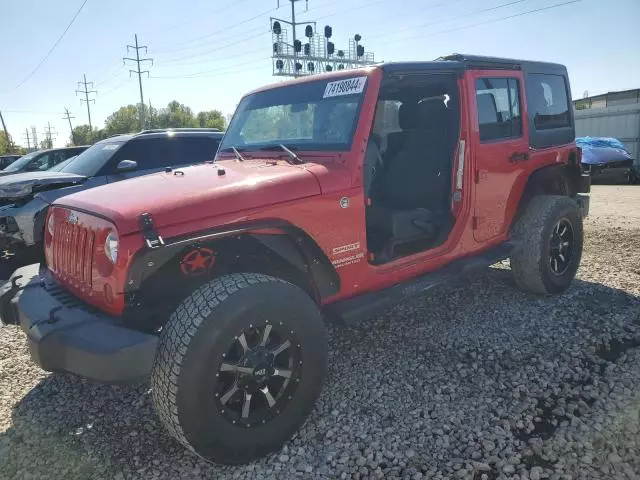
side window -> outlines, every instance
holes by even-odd
[[[132,160],[137,162],[138,166],[138,171],[142,170],[155,169],[176,164],[177,162],[176,148],[173,139],[164,138],[146,139],[136,139],[128,142],[119,149],[116,155],[112,159],[108,168],[108,173],[117,173],[117,163],[123,160]]]
[[[49,161],[50,163],[51,154],[49,153],[41,156],[28,163],[27,170],[31,171],[46,170],[50,167]]]
[[[177,164],[190,163],[199,163],[209,160],[213,160],[216,154],[220,140],[204,136],[200,137],[182,137],[174,140],[178,140],[178,155]]]
[[[571,127],[570,118],[569,105],[565,78],[560,75],[538,74],[530,74],[528,77],[527,88],[527,96],[530,113],[533,117],[535,130],[545,130],[568,127]]]
[[[519,83],[517,79],[509,78],[481,78],[476,80],[476,97],[480,137],[480,141],[488,141],[505,138],[519,137],[522,133],[522,124],[519,91]]]

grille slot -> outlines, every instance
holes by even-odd
[[[80,223],[69,223],[66,215],[64,221],[58,220],[54,225],[54,233],[52,241],[52,266],[59,275],[71,281],[79,287],[92,288],[92,273],[95,239],[96,232]]]

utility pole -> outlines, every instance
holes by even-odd
[[[45,135],[48,148],[53,148],[53,141],[52,136],[56,137],[57,138],[58,133],[56,132],[52,132],[52,128],[50,124],[50,122],[48,122],[44,132]]]
[[[25,128],[25,134],[28,147],[27,150],[30,151],[31,151],[31,146],[29,133],[29,129],[27,128]]]
[[[37,138],[36,127],[32,126],[31,128],[32,134],[32,142],[34,146],[34,150],[38,150],[39,148],[38,142]]]
[[[69,124],[71,135],[72,144],[75,145],[75,137],[71,121],[71,119],[75,119],[75,117],[70,115],[70,113],[67,108],[66,106],[65,108],[65,117],[63,117],[63,119],[67,119]]]
[[[0,112],[0,121],[2,124],[3,129],[8,143],[9,152],[10,154],[13,150],[13,143],[9,134],[3,117],[1,111]]]
[[[139,51],[144,48],[146,56],[147,52],[147,46],[139,46],[138,43],[137,34],[134,35],[135,41],[135,46],[127,45],[127,54],[130,49],[135,49],[136,54],[136,58],[127,57],[123,57],[123,64],[126,65],[126,60],[136,62],[137,69],[135,70],[129,69],[130,77],[133,72],[138,75],[140,94],[140,111],[139,115],[140,119],[140,129],[144,130],[144,111],[145,105],[143,95],[142,81],[141,78],[143,73],[146,73],[149,77],[149,71],[147,70],[142,71],[140,63],[149,62],[153,65],[153,58],[140,58]]]
[[[76,95],[79,93],[84,93],[85,97],[80,99],[81,103],[84,101],[87,105],[88,121],[90,129],[89,136],[91,136],[92,130],[92,125],[90,111],[90,105],[89,107],[90,102],[94,102],[95,105],[95,99],[89,99],[89,94],[94,93],[92,94],[97,94],[97,91],[93,90],[88,90],[88,87],[90,84],[93,89],[93,82],[87,82],[86,77],[86,73],[83,77],[84,81],[78,82],[78,86],[82,85],[85,89],[81,90],[76,89]]]

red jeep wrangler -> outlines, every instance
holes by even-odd
[[[535,294],[561,293],[571,284],[580,262],[583,240],[582,219],[588,209],[589,178],[581,175],[566,68],[561,65],[454,54],[431,62],[393,63],[308,77],[256,90],[242,98],[214,162],[124,181],[62,198],[49,210],[45,239],[46,268],[26,267],[15,272],[0,301],[3,321],[21,324],[28,337],[32,357],[44,370],[65,371],[106,382],[137,380],[150,375],[155,406],[166,428],[183,444],[206,459],[228,463],[245,462],[279,448],[306,418],[321,390],[327,365],[327,336],[322,317],[351,321],[449,280],[509,258],[516,285]]]

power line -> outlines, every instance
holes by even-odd
[[[468,13],[452,17],[449,17],[443,20],[431,22],[409,27],[399,31],[390,31],[380,35],[376,35],[375,39],[378,40],[387,37],[391,35],[395,35],[409,31],[412,31],[418,28],[422,28],[449,22],[493,11],[518,4],[530,0],[514,0],[507,3],[487,8],[485,8]],[[405,41],[403,39],[398,41]]]
[[[169,51],[182,50],[193,47],[177,48],[178,47],[217,35],[223,33],[225,33],[229,30],[245,24],[251,21],[255,20],[264,16],[275,10],[277,10],[272,8],[256,15],[234,24],[221,29],[215,30],[207,34],[164,47],[154,50],[157,52],[164,52]]]
[[[190,20],[169,26],[162,29],[163,33],[169,30],[171,30],[187,25],[191,24],[197,21],[200,21],[215,15],[219,15],[220,13],[225,11],[247,0],[232,0],[227,6],[217,10],[208,15],[200,16],[194,20]]]
[[[174,49],[168,51],[170,55],[175,51],[179,51],[179,52],[196,48],[206,47],[210,45],[214,45],[220,42],[220,39],[215,39],[210,41],[209,41],[190,46]],[[257,26],[259,27],[252,28],[248,30],[242,31],[232,35],[225,35],[224,41],[238,37],[242,37],[251,33],[259,31],[266,31],[264,26]],[[180,57],[176,57],[174,58],[170,58],[167,60],[172,62],[180,59]]]
[[[87,82],[86,77],[86,73],[83,77],[84,81],[78,82],[78,85],[83,85],[84,89],[82,90],[76,90],[76,95],[79,93],[84,93],[86,98],[80,98],[81,103],[85,100],[87,107],[88,121],[90,129],[90,134],[92,131],[92,126],[90,110],[90,102],[94,102],[95,105],[95,99],[89,99],[89,93],[97,94],[96,90],[88,90],[88,85],[91,85],[91,88],[93,88],[93,82]]]
[[[231,74],[243,73],[258,70],[263,70],[264,66],[260,65],[256,65],[255,67],[229,71],[222,71],[213,73],[209,75],[193,76],[152,76],[151,79],[195,79],[211,77],[216,77]],[[268,56],[267,58],[262,59],[265,60],[269,60]]]
[[[136,54],[136,58],[123,57],[123,63],[126,64],[126,61],[131,61],[136,62],[137,70],[129,70],[130,75],[135,72],[138,76],[140,93],[140,128],[144,130],[144,103],[142,83],[142,74],[146,72],[149,77],[149,70],[142,71],[140,65],[142,62],[149,62],[153,65],[153,58],[140,58],[139,51],[144,48],[146,55],[148,46],[139,46],[138,43],[137,34],[134,35],[135,41],[135,46],[127,45],[127,52],[131,49],[135,49]]]
[[[75,116],[71,116],[69,111],[68,110],[66,106],[65,109],[65,116],[62,118],[68,120],[71,136],[72,144],[75,145],[75,136],[71,121],[71,119],[75,119]]]
[[[411,37],[406,37],[398,40],[394,40],[390,42],[386,42],[386,45],[394,43],[401,42],[417,38],[423,38],[428,36],[432,36],[466,29],[487,24],[494,23],[531,14],[553,9],[583,1],[581,0],[571,0],[565,2],[551,5],[507,16],[487,20],[463,26],[434,32],[426,34],[422,34]]]
[[[47,53],[40,61],[37,65],[19,84],[14,87],[14,89],[17,89],[30,79],[42,65],[49,57],[53,52],[64,37],[84,7],[88,0],[84,0],[83,2],[63,32],[50,49]]]
[[[154,76],[150,78],[161,78],[165,79],[172,78],[198,78],[209,77],[213,74],[218,74],[234,68],[254,63],[257,61],[269,59],[268,57],[262,57],[258,59],[252,59],[247,61],[221,68],[207,70],[198,72],[194,72],[189,74],[178,75],[160,76]]]
[[[169,64],[171,65],[177,61],[181,60],[185,60],[199,57],[210,54],[224,48],[245,42],[245,41],[262,36],[269,33],[268,31],[264,31],[259,33],[255,35],[250,36],[243,39],[222,45],[220,45],[212,49],[206,51],[191,55],[183,57],[180,59],[171,60],[163,62],[165,64]]]
[[[120,89],[128,83],[129,78],[125,78],[124,80],[113,88],[109,90],[105,93],[101,94],[101,99],[106,97],[110,95],[116,91]]]
[[[202,65],[213,62],[217,62],[234,59],[257,53],[253,50],[248,50],[242,53],[231,55],[223,57],[215,57],[204,60],[173,64],[173,63],[166,67],[162,63],[158,63],[157,68],[172,68],[193,65]]]

